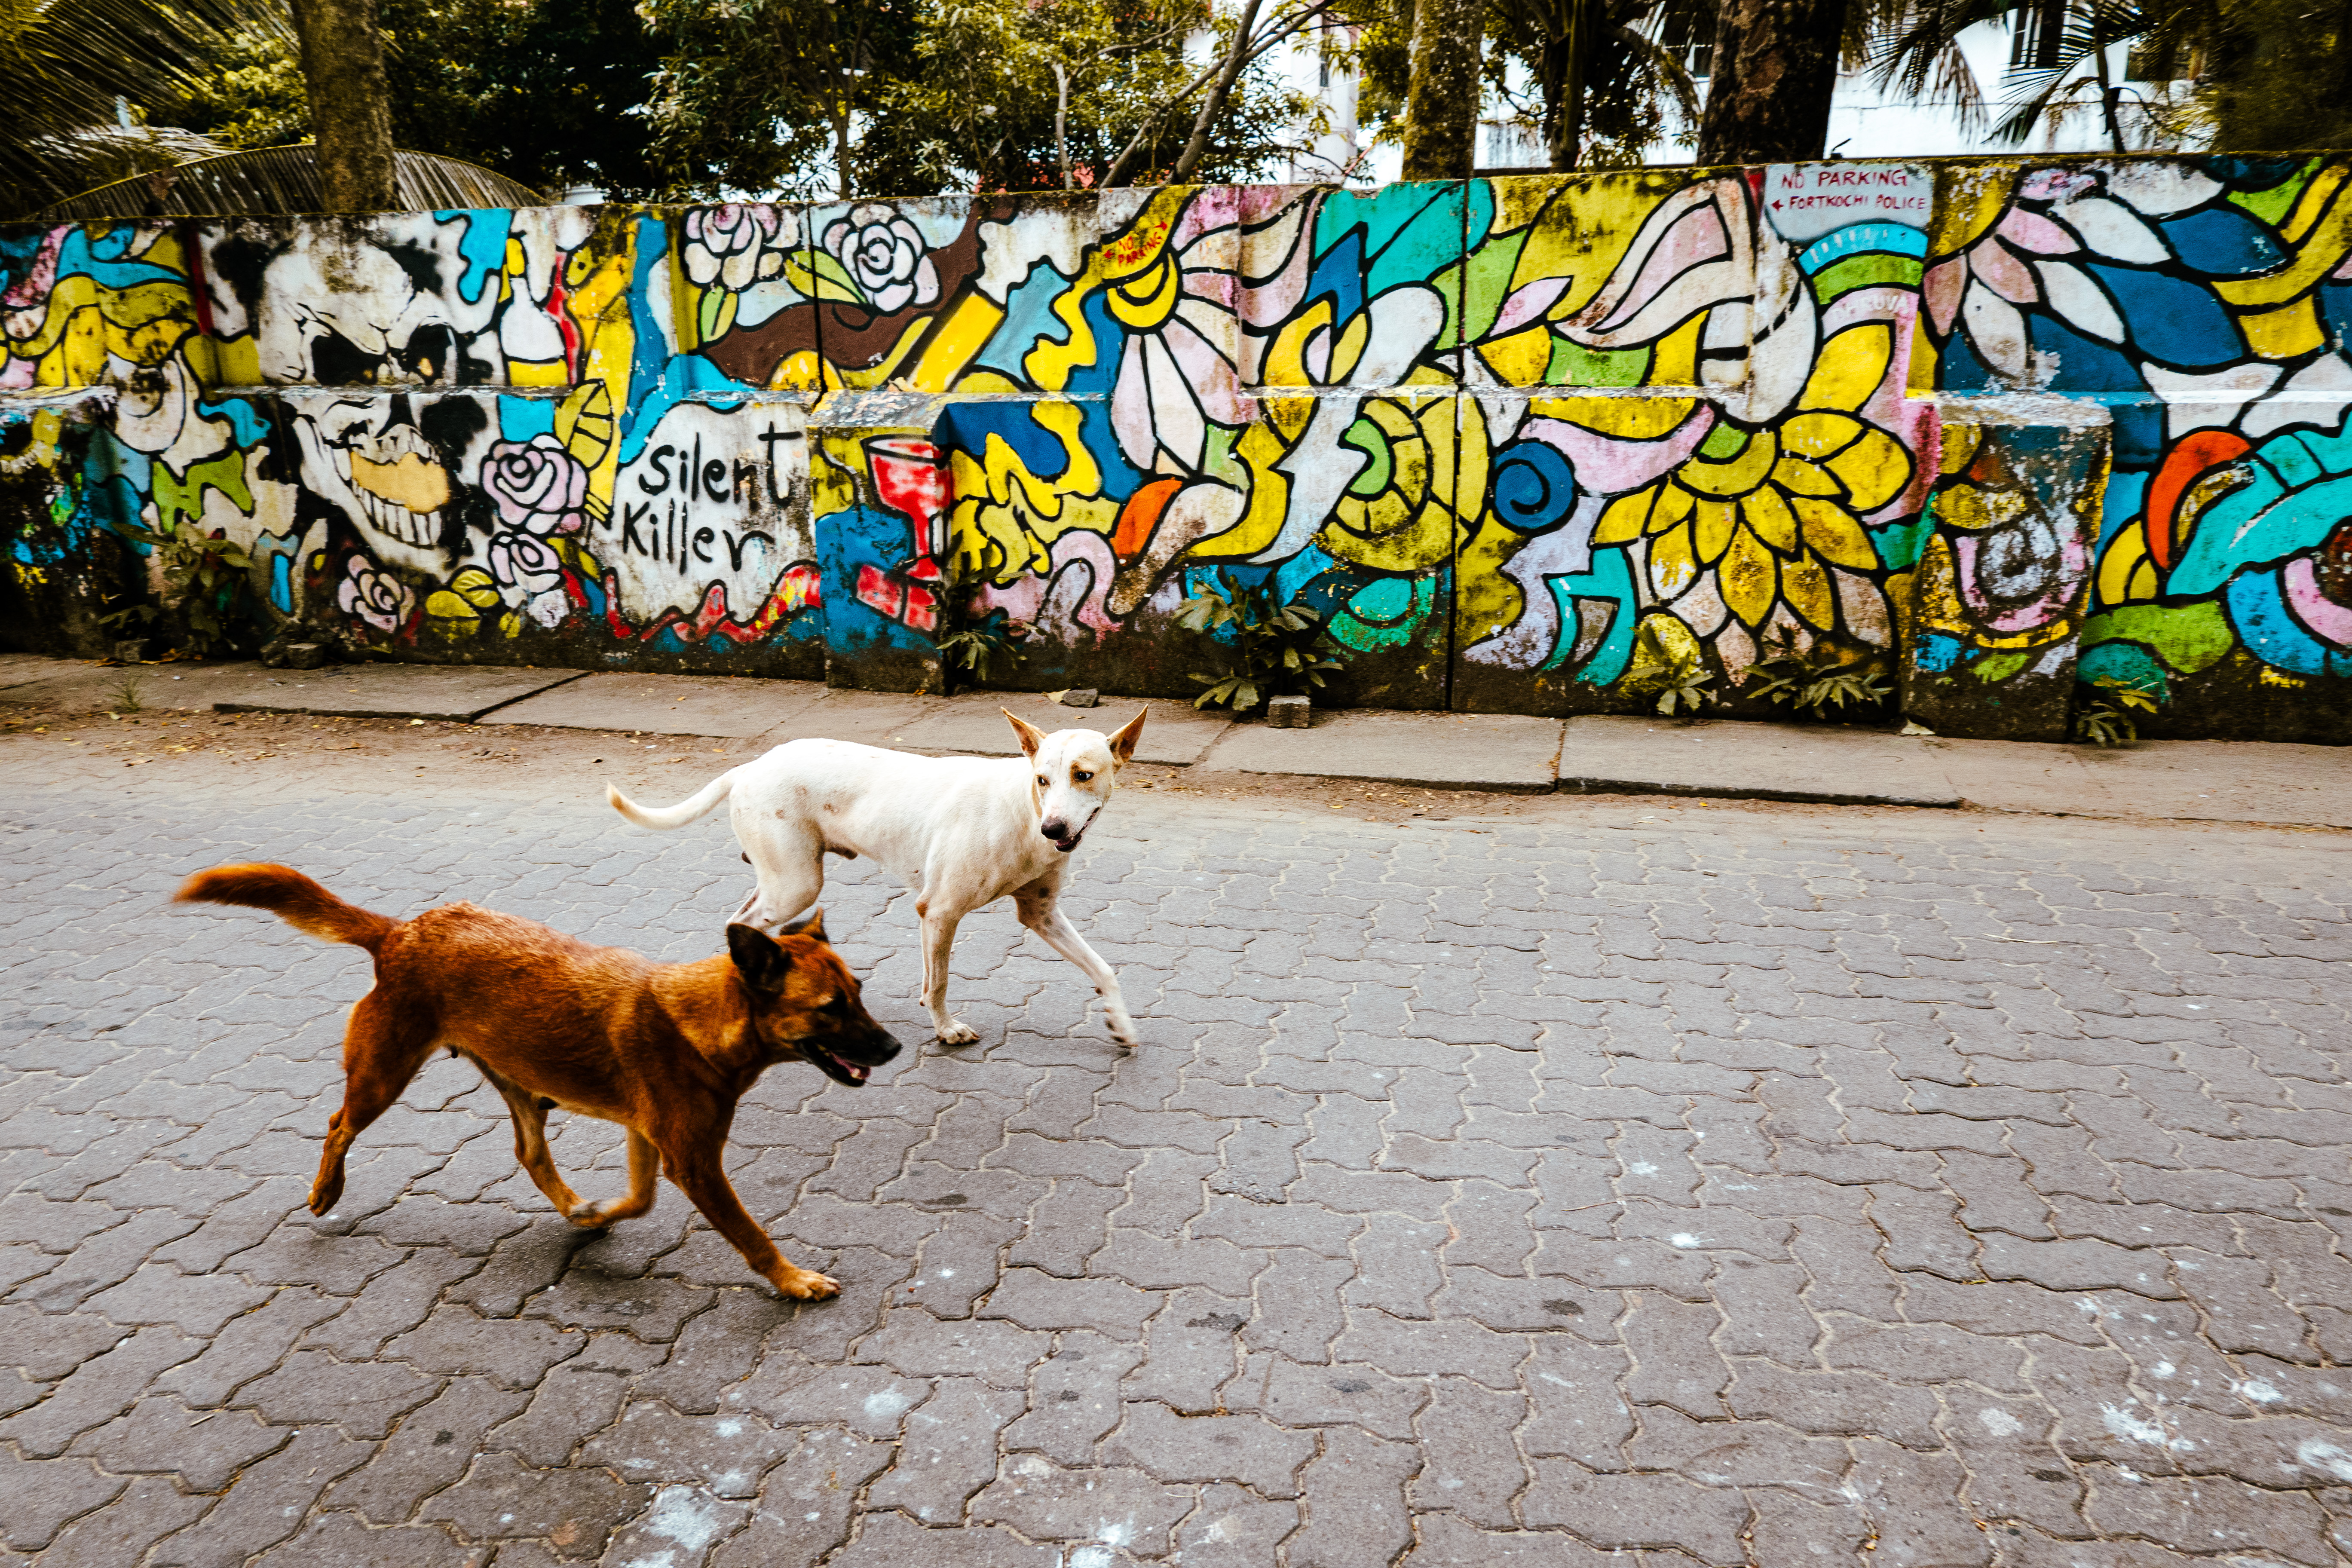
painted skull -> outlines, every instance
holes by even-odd
[[[447,521],[458,489],[447,460],[415,421],[409,395],[383,398],[338,398],[310,409],[297,408],[293,424],[299,447],[306,487],[336,503],[361,530],[372,550],[419,570],[443,569]]]

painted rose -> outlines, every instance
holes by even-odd
[[[363,556],[354,555],[347,563],[347,576],[338,588],[337,602],[341,610],[388,634],[400,630],[415,601],[412,590]]]
[[[588,472],[552,435],[541,434],[528,443],[502,441],[491,447],[481,467],[480,485],[495,504],[503,524],[535,535],[569,534],[583,527]]]
[[[503,588],[530,595],[562,586],[562,564],[553,549],[541,538],[518,531],[495,535],[486,549],[494,577]]]
[[[569,601],[563,590],[562,563],[552,547],[539,536],[518,531],[496,535],[488,543],[486,553],[490,569],[507,601],[515,604],[542,626],[553,627],[569,613]]]
[[[939,280],[922,238],[913,223],[885,204],[860,204],[825,227],[823,244],[856,280],[876,310],[887,314],[912,305],[929,304],[939,299]]]
[[[689,279],[698,286],[740,291],[760,278],[774,276],[782,268],[782,252],[798,244],[798,225],[793,215],[765,204],[729,204],[689,209],[685,221],[681,259]]]
[[[1982,531],[1954,534],[1959,589],[1965,601],[1992,631],[2008,637],[2049,626],[2068,613],[2089,569],[2089,553],[2068,521],[2054,516],[2042,506],[2021,498],[2003,496],[1997,500],[2020,501]]]

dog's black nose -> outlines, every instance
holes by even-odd
[[[1057,842],[1067,837],[1068,831],[1067,824],[1059,819],[1049,819],[1041,824],[1040,830],[1042,835]]]

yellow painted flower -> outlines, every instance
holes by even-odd
[[[1838,594],[1833,569],[1865,574],[1877,566],[1876,554],[1859,519],[1898,496],[1912,476],[1910,456],[1892,436],[1847,415],[1811,410],[1790,416],[1776,428],[1745,430],[1727,420],[1718,423],[1693,458],[1656,485],[1619,500],[1605,511],[1595,533],[1595,544],[1628,543],[1646,537],[1649,579],[1660,601],[1676,602],[1712,571],[1724,606],[1749,628],[1761,627],[1780,599],[1817,631],[1833,628]]]
[[[1843,601],[1850,629],[1872,641],[1883,641],[1887,628],[1883,596],[1868,576],[1880,563],[1863,521],[1901,495],[1914,476],[1912,456],[1894,435],[1856,416],[1885,369],[1887,329],[1877,325],[1852,330],[1832,342],[1797,409],[1772,425],[1751,428],[1704,408],[1694,416],[1716,421],[1694,454],[1656,483],[1619,498],[1605,509],[1592,538],[1596,546],[1645,542],[1649,583],[1659,602],[1673,603],[1701,636],[1711,634],[1727,614],[1752,630],[1762,628],[1780,603],[1814,631],[1832,631]]]

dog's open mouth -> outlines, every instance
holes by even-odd
[[[798,1046],[802,1055],[827,1075],[836,1080],[854,1087],[864,1085],[869,1079],[871,1069],[868,1066],[852,1061],[812,1041],[803,1041]]]
[[[1083,836],[1082,832],[1064,838],[1050,839],[1059,853],[1069,854],[1078,847]]]

